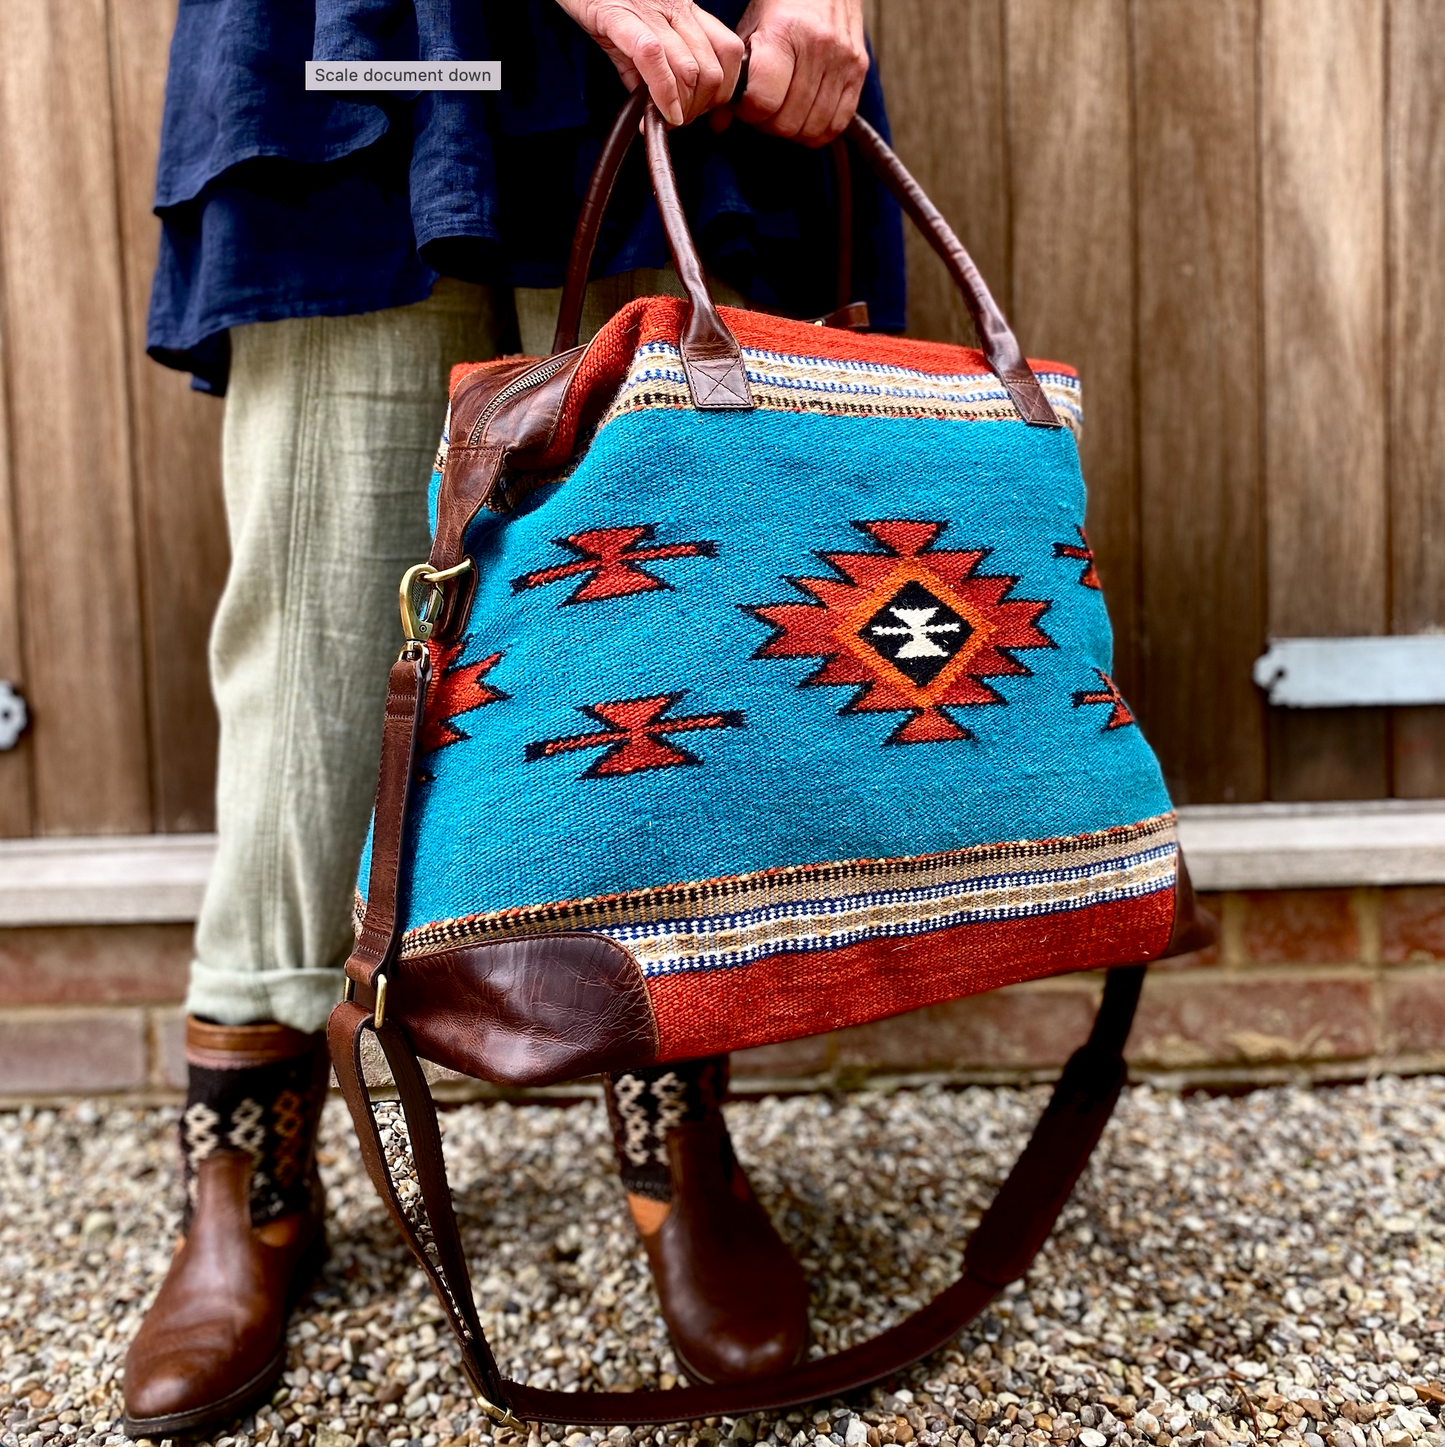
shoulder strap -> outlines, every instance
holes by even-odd
[[[393,956],[398,944],[404,837],[414,768],[430,674],[430,655],[423,645],[406,648],[389,672],[377,797],[373,815],[367,906],[359,936],[345,967],[349,985],[373,987]]]
[[[1127,1074],[1122,1056],[1146,967],[1136,965],[1110,970],[1091,1039],[1072,1056],[1026,1148],[967,1243],[962,1276],[921,1310],[867,1342],[783,1372],[741,1384],[633,1392],[568,1392],[535,1388],[502,1378],[480,1326],[447,1180],[434,1103],[406,1032],[393,1021],[375,1029],[371,1013],[352,1001],[336,1007],[329,1028],[332,1056],[373,1183],[427,1274],[462,1348],[465,1369],[483,1408],[498,1419],[594,1424],[666,1422],[789,1408],[854,1391],[898,1372],[943,1345],[980,1314],[1005,1286],[1022,1276],[1048,1235],[1107,1123]],[[361,1044],[367,1030],[374,1032],[391,1066],[400,1104],[383,1136],[361,1072]]]

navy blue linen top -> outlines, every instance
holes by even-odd
[[[561,285],[576,214],[601,142],[626,94],[609,59],[551,0],[182,0],[170,54],[155,203],[163,228],[148,321],[148,352],[164,364],[190,371],[197,389],[223,394],[229,370],[229,326],[286,317],[358,313],[419,301],[440,275],[530,288]],[[798,317],[823,314],[834,306],[834,181],[827,155],[735,124],[718,136],[703,121],[673,134],[673,156],[682,193],[705,264],[758,305]],[[351,99],[304,89],[304,61],[495,60],[502,64],[501,92],[426,92]],[[895,202],[863,166],[855,165],[854,297],[868,301],[874,326],[897,330],[905,324],[901,217]],[[622,173],[598,243],[593,275],[666,264],[667,250],[638,144]],[[887,134],[876,62],[863,90],[860,113]],[[735,27],[746,0],[703,0],[708,10]]]

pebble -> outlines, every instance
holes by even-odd
[[[1309,1447],[1445,1447],[1445,1078],[1417,1076],[1314,1091],[1281,1086],[1233,1098],[1128,1089],[1096,1155],[1033,1269],[955,1343],[883,1387],[821,1410],[589,1433],[562,1423],[519,1433],[483,1418],[465,1387],[444,1319],[361,1170],[344,1107],[327,1105],[320,1152],[332,1208],[332,1255],[321,1282],[292,1317],[287,1374],[271,1400],[200,1447],[676,1447],[710,1447],[724,1439],[766,1447],[1150,1447],[1233,1447],[1243,1441]],[[163,1273],[178,1219],[173,1113],[84,1102],[73,1107],[0,1114],[0,1447],[128,1447],[118,1422],[123,1354]],[[811,1277],[816,1349],[848,1346],[909,1313],[959,1272],[963,1238],[1022,1144],[1047,1095],[1041,1089],[969,1088],[740,1101],[728,1107],[735,1140],[761,1197]],[[586,1101],[573,1106],[471,1105],[444,1112],[443,1132],[485,1326],[507,1367],[537,1386],[673,1387],[678,1373],[615,1179],[602,1111]]]

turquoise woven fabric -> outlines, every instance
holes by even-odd
[[[467,542],[480,576],[464,648],[440,670],[459,713],[432,684],[439,709],[411,814],[404,928],[512,908],[828,860],[891,859],[1007,841],[1059,838],[1130,825],[1171,810],[1156,759],[1109,683],[1112,635],[1081,539],[1086,499],[1073,434],[1003,422],[652,409],[615,416],[568,478],[532,496],[523,516],[483,516]],[[845,583],[851,556],[888,554],[877,524],[940,524],[920,557],[986,549],[971,575],[1010,578],[1001,601],[1035,600],[1040,643],[1007,654],[1028,672],[978,678],[1000,701],[940,706],[959,737],[894,743],[908,710],[868,712],[868,684],[815,682],[823,656],[778,656],[777,605],[819,604],[811,579]],[[857,627],[920,679],[978,627],[925,586]],[[661,585],[605,596],[609,577],[574,540],[612,529],[646,530],[611,536],[623,588],[638,568]],[[637,771],[598,772],[599,761],[622,745],[580,737],[613,733],[631,726]],[[663,710],[630,713],[605,706],[675,695]],[[604,597],[574,597],[601,577]],[[690,757],[667,765],[669,747]],[[668,721],[701,720],[669,733]]]

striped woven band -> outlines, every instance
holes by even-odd
[[[778,351],[744,347],[743,356],[755,403],[760,409],[835,415],[1019,422],[1019,414],[1001,382],[992,372],[941,374],[873,362],[794,355]],[[603,424],[626,412],[649,408],[690,408],[693,404],[677,347],[665,342],[651,342],[637,349],[626,378],[603,419]],[[1043,371],[1038,377],[1058,416],[1077,433],[1082,423],[1081,392],[1077,376]]]
[[[479,942],[568,931],[595,931],[629,948],[647,977],[744,966],[780,952],[811,953],[843,949],[865,938],[907,938],[970,923],[1016,919],[1070,911],[1159,892],[1174,886],[1177,850],[1173,813],[1127,827],[1059,839],[984,846],[910,858],[851,861],[777,870],[466,917],[425,925],[404,935],[403,959]]]

